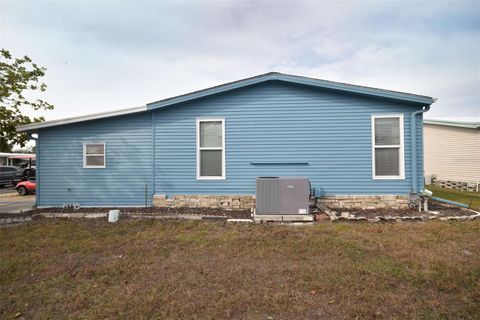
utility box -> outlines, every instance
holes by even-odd
[[[257,220],[288,221],[310,221],[314,219],[309,213],[310,184],[308,178],[304,177],[258,177],[256,180],[256,206],[255,215]]]

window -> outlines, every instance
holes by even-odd
[[[105,147],[105,143],[84,143],[83,148],[83,168],[106,168]]]
[[[225,179],[225,151],[224,146],[225,142],[224,131],[224,118],[216,118],[214,119],[197,119],[196,129],[197,131],[197,179]]]
[[[373,179],[404,179],[404,157],[403,124],[403,114],[397,114],[393,115],[372,115],[372,163]]]

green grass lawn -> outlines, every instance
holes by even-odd
[[[469,192],[452,189],[448,189],[435,186],[431,185],[427,185],[425,188],[433,192],[433,196],[466,204],[471,206],[471,209],[476,210],[480,210],[480,192]]]
[[[143,319],[332,319],[478,319],[480,314],[480,221],[448,223],[442,222],[392,224],[361,224],[327,223],[310,226],[297,226],[234,224],[196,222],[124,221],[114,224],[96,220],[42,220],[28,225],[0,229],[0,319]]]

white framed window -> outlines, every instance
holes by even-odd
[[[372,136],[372,171],[373,179],[405,179],[404,156],[404,127],[403,114],[379,114],[371,116]]]
[[[197,160],[197,179],[202,180],[221,180],[225,179],[225,122],[224,118],[196,118],[196,138],[197,150],[196,154]]]
[[[83,143],[83,168],[106,168],[106,144],[103,142],[94,142],[90,143]]]

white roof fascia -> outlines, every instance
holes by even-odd
[[[113,111],[93,114],[82,116],[61,119],[30,124],[26,125],[19,126],[15,129],[20,132],[34,131],[38,129],[43,128],[74,123],[79,122],[99,119],[135,113],[141,112],[147,110],[147,106],[145,105],[139,107],[124,109]]]

